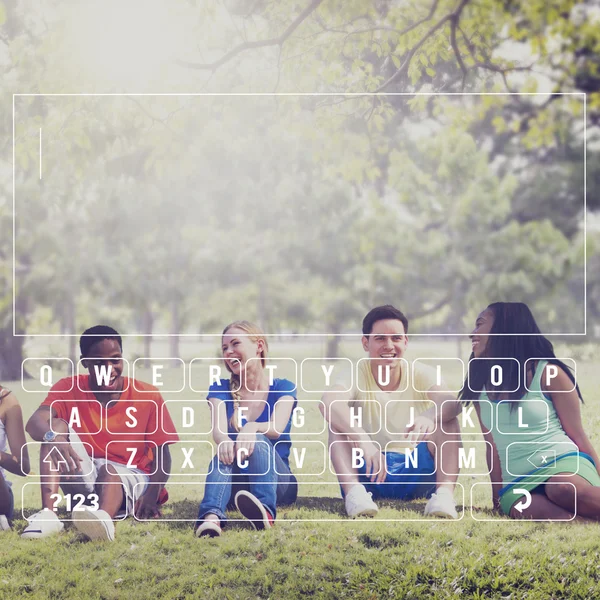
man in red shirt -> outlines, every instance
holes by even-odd
[[[63,378],[52,387],[47,397],[27,422],[26,430],[34,440],[41,442],[40,463],[42,510],[28,518],[29,523],[21,537],[38,538],[60,532],[65,526],[57,517],[55,507],[65,500],[67,510],[71,510],[73,525],[91,539],[114,540],[114,518],[118,513],[132,514],[141,519],[160,516],[159,507],[168,498],[164,487],[170,474],[171,460],[168,444],[179,441],[175,430],[172,420],[157,388],[123,376],[122,339],[115,330],[106,326],[95,326],[85,331],[80,339],[82,364],[89,374]],[[59,486],[64,495],[57,500]]]

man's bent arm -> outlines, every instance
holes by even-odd
[[[68,426],[66,422],[61,419],[58,419],[54,410],[47,406],[40,406],[32,415],[28,421],[25,428],[27,433],[30,435],[32,439],[39,442],[43,441],[44,434],[50,430],[50,422],[52,419],[54,432],[61,433],[68,433]]]
[[[352,425],[351,414],[351,409],[347,399],[342,397],[341,394],[333,392],[327,392],[323,395],[322,400],[325,406],[325,418],[329,423],[333,431],[346,435],[351,441],[363,441],[367,438],[370,438],[369,434],[361,427]],[[339,391],[344,391],[340,385]]]

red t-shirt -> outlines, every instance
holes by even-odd
[[[52,407],[58,417],[66,421],[79,436],[82,442],[89,444],[93,450],[93,456],[89,446],[85,446],[89,454],[95,458],[104,458],[121,464],[133,466],[147,473],[152,473],[151,464],[158,446],[179,442],[177,433],[164,433],[177,431],[157,387],[135,380],[124,377],[124,390],[118,400],[102,405],[89,388],[89,375],[80,375],[73,378],[69,377],[59,380],[50,390],[41,406]]]

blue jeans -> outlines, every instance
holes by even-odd
[[[246,459],[249,466],[245,469],[240,468],[235,461],[230,465],[226,465],[219,460],[217,454],[213,457],[206,481],[204,497],[199,508],[198,521],[202,520],[206,514],[211,513],[217,515],[221,521],[226,521],[226,509],[232,506],[232,500],[237,492],[243,489],[251,492],[264,505],[274,518],[276,517],[276,506],[295,503],[297,495],[297,480],[283,460],[276,451],[270,440],[262,434],[257,434],[255,447],[251,455]]]
[[[436,488],[435,462],[428,449],[427,443],[423,441],[418,444],[417,448],[418,466],[414,467],[411,463],[407,463],[404,453],[388,452],[384,454],[386,460],[387,470],[386,478],[382,484],[372,483],[366,475],[366,471],[363,466],[360,470],[359,481],[364,484],[366,489],[373,494],[374,499],[390,499],[411,500],[419,498],[429,498]]]

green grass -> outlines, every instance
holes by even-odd
[[[309,596],[333,598],[443,598],[456,596],[479,598],[600,598],[599,525],[522,523],[490,515],[487,489],[474,497],[478,517],[494,519],[490,522],[476,522],[470,517],[469,494],[472,483],[487,479],[466,474],[458,480],[465,488],[467,508],[461,522],[422,520],[423,500],[407,503],[381,502],[378,520],[346,520],[334,475],[328,472],[310,479],[314,485],[301,484],[299,501],[295,506],[280,509],[277,527],[268,532],[255,532],[244,522],[231,522],[221,539],[195,539],[190,522],[137,523],[131,519],[117,525],[117,540],[112,544],[86,542],[69,524],[62,534],[45,540],[23,540],[18,536],[27,523],[17,517],[14,530],[0,536],[0,598],[99,598],[297,598]],[[596,447],[600,446],[600,401],[595,394],[598,380],[592,362],[578,362],[578,375],[586,403],[583,408],[584,425]],[[189,478],[173,477],[169,486],[171,499],[164,512],[167,518],[194,519],[202,494],[203,484],[179,486],[175,483]],[[19,383],[5,384],[17,393],[27,419],[43,398],[43,394],[21,392]],[[24,499],[26,512],[38,510],[39,494],[37,486],[27,486]],[[13,478],[18,515],[21,509],[21,489],[26,480]],[[444,355],[438,347],[429,349],[430,356],[451,356],[454,346],[449,345]],[[168,398],[199,399],[188,390]],[[312,423],[320,417],[313,406],[308,414]],[[412,357],[428,355],[424,345]],[[32,465],[36,468],[37,456],[32,455]],[[305,400],[319,395],[302,394]]]

